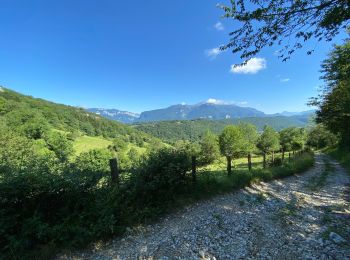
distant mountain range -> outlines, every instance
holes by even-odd
[[[291,112],[283,111],[285,112],[269,115],[252,107],[243,107],[233,104],[212,102],[210,99],[209,101],[199,103],[194,105],[179,104],[160,109],[145,111],[140,114],[114,109],[94,108],[86,109],[89,111],[105,117],[111,119],[130,124],[131,123],[152,122],[176,120],[185,120],[206,119],[211,120],[234,119],[253,117],[294,116],[307,116],[311,115],[316,111],[312,110],[300,112]]]
[[[315,110],[306,110],[308,111],[296,112],[292,112],[284,111],[280,113],[273,114],[270,116],[289,116],[287,117],[292,116],[306,116],[315,114]]]
[[[135,122],[140,116],[140,114],[130,112],[126,111],[122,111],[117,109],[113,109],[95,108],[88,108],[87,110],[90,112],[97,114],[106,118],[118,121],[124,123],[130,124]]]

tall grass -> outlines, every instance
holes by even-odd
[[[334,158],[341,163],[343,167],[345,167],[348,171],[350,174],[350,149],[340,148],[332,148],[334,149],[329,149],[325,152],[328,154],[332,157]]]

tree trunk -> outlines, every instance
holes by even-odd
[[[288,158],[290,162],[291,159],[291,153],[289,151]]]
[[[251,153],[248,153],[248,168],[250,172],[252,168],[251,157]]]
[[[227,169],[228,175],[231,175],[232,171],[232,165],[231,167],[232,160],[231,156],[226,156],[227,162]]]
[[[274,165],[275,157],[274,151],[272,151],[272,165]]]
[[[282,156],[281,161],[282,159],[282,165],[284,161],[285,152],[283,148],[282,151]]]
[[[266,154],[264,151],[263,156],[263,168],[266,168]]]

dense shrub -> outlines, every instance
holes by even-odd
[[[337,141],[338,138],[328,130],[325,126],[321,124],[318,124],[312,128],[308,131],[308,137],[307,142],[308,146],[318,149],[324,148],[327,147],[332,147],[336,145],[338,140]]]
[[[148,157],[143,160],[135,177],[136,187],[138,195],[146,203],[157,203],[165,199],[172,197],[180,187],[186,184],[186,174],[191,168],[191,156],[186,150],[169,148],[164,148],[150,153]]]

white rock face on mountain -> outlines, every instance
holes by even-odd
[[[125,123],[132,123],[137,119],[139,118],[139,114],[126,111],[123,111],[115,109],[94,108],[89,108],[88,111],[99,115],[104,117],[118,121]]]

